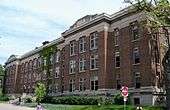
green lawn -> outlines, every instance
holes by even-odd
[[[105,105],[101,106],[93,105],[63,105],[47,104],[43,104],[44,108],[47,110],[124,110],[123,105]],[[144,109],[142,110],[164,110],[163,108],[159,107],[144,107]],[[35,103],[26,103],[28,104],[24,104],[24,106],[33,107],[37,106],[36,105]],[[126,110],[135,110],[135,107],[133,106],[127,106]]]

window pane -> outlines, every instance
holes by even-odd
[[[94,81],[91,81],[91,90],[94,90]]]
[[[98,80],[96,80],[95,83],[95,90],[98,90]]]

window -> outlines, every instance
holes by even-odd
[[[56,54],[56,62],[59,62],[60,53],[59,50]]]
[[[52,76],[52,69],[49,69],[49,76]]]
[[[75,73],[76,69],[76,61],[72,60],[70,62],[70,74]]]
[[[59,88],[58,84],[55,84],[54,93],[55,93],[59,92]]]
[[[31,71],[32,69],[32,60],[30,60],[28,64],[28,70]]]
[[[120,33],[118,28],[117,27],[114,31],[114,38],[115,46],[118,46],[119,44],[119,39]]]
[[[135,22],[131,24],[132,34],[133,40],[137,40],[139,37],[139,29],[137,28],[139,28],[137,24],[137,22]]]
[[[48,87],[48,93],[52,93],[52,86],[51,83]]]
[[[135,77],[135,88],[140,88],[141,85],[140,80],[140,72],[136,72],[134,73]]]
[[[97,49],[98,45],[98,33],[96,32],[92,33],[90,35],[90,48],[91,50],[96,49]]]
[[[71,92],[75,91],[75,80],[71,79],[69,82],[69,92]]]
[[[115,67],[118,68],[120,67],[120,56],[119,52],[116,52],[115,55]]]
[[[38,67],[42,66],[41,65],[41,58],[39,56],[38,61]]]
[[[79,61],[79,71],[81,72],[85,70],[85,59],[83,58],[82,57]]]
[[[79,40],[79,51],[80,53],[85,52],[85,37],[81,37]]]
[[[70,56],[75,55],[75,42],[73,41],[71,42],[70,43]]]
[[[85,79],[84,78],[80,78],[79,81],[79,91],[85,91],[86,90],[85,83]]]
[[[47,66],[47,58],[45,57],[44,56],[43,61],[44,66]]]
[[[97,63],[98,65],[98,55],[92,55],[90,58],[90,69],[97,69],[98,67]]]
[[[37,59],[34,59],[33,62],[33,68],[35,69],[37,66]]]
[[[44,70],[43,73],[45,76],[47,74],[47,70]]]
[[[121,89],[121,85],[120,74],[117,74],[116,77],[116,86],[117,90],[120,90]]]
[[[96,90],[94,91],[98,90],[98,77],[92,77],[90,81],[91,86],[91,90]]]
[[[138,48],[134,48],[133,51],[133,56],[134,64],[139,64],[140,63],[140,59],[139,50]]]
[[[49,64],[52,64],[53,62],[53,58],[54,58],[53,54],[50,54]]]
[[[60,73],[59,74],[60,70],[59,72],[59,67],[56,67],[55,72],[55,77],[58,78]]]

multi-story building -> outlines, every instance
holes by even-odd
[[[129,87],[129,91],[131,94],[131,99],[134,104],[153,105],[155,104],[159,93],[162,91],[163,86],[162,81],[163,75],[161,62],[164,54],[164,48],[166,48],[166,40],[163,36],[165,31],[161,29],[153,33],[151,28],[145,26],[149,21],[148,15],[144,12],[137,12],[128,8],[126,8],[112,15],[104,14],[88,15],[76,21],[69,29],[62,33],[60,38],[50,42],[44,42],[42,46],[35,49],[21,56],[12,55],[6,63],[6,81],[5,85],[7,94],[12,94],[33,93],[35,86],[38,81],[42,81],[47,85],[49,94],[54,95],[70,95],[74,94],[99,95],[113,95],[119,93],[121,86],[125,85]]]
[[[0,69],[2,69],[0,72],[0,95],[3,91],[4,86],[3,86],[5,81],[4,80],[4,73],[3,66],[2,68],[0,64]]]

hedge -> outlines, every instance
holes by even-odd
[[[77,105],[96,105],[100,102],[101,102],[102,99],[99,97],[90,97],[76,96],[66,96],[62,97],[46,97],[40,102],[43,103],[58,104],[62,104]]]

